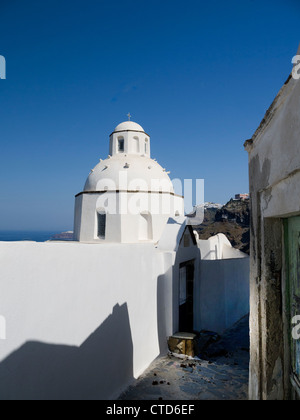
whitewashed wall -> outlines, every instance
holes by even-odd
[[[198,246],[200,250],[201,254],[201,259],[204,260],[232,259],[249,258],[248,255],[233,247],[225,234],[220,233],[211,237],[207,240],[197,240]]]
[[[197,242],[201,253],[201,257],[196,296],[195,325],[198,331],[203,329],[221,333],[226,329],[230,327],[241,318],[249,313],[250,308],[249,299],[249,284],[250,268],[248,255],[232,247],[230,242],[224,234],[218,234],[206,240],[198,240]]]
[[[0,243],[0,317],[5,316],[7,340],[0,340],[0,399],[111,399],[116,397],[136,378],[144,371],[158,355],[167,351],[167,337],[178,331],[179,315],[179,267],[182,262],[195,260],[194,321],[196,330],[207,329],[219,331],[245,314],[243,303],[248,301],[245,273],[248,269],[248,259],[211,261],[200,261],[200,251],[191,238],[189,247],[181,238],[188,233],[185,225],[172,219],[166,228],[158,249],[152,243],[138,244],[29,243]]]
[[[152,242],[158,242],[160,239],[170,216],[180,215],[184,216],[184,201],[182,197],[171,195],[173,194],[147,193],[107,192],[104,194],[98,193],[84,193],[76,197],[75,208],[75,220],[74,227],[75,239],[81,242],[108,243],[135,243],[139,242],[139,229],[140,213],[149,212],[151,216],[151,220]],[[105,240],[97,238],[97,227],[96,208],[104,208],[104,204],[109,198],[111,208],[107,209],[106,226],[106,236]],[[123,213],[119,214],[118,209],[122,209]]]
[[[197,297],[196,325],[196,329],[200,331],[202,329],[221,333],[226,329],[230,327],[244,316],[249,313],[249,258],[244,258],[236,259],[211,260],[200,260],[200,272]]]
[[[6,318],[7,328],[7,340],[0,340],[0,399],[69,399],[114,398],[135,378],[139,376],[159,354],[161,348],[165,349],[166,336],[173,333],[168,316],[162,322],[158,314],[167,312],[172,302],[163,295],[172,296],[172,277],[163,273],[170,272],[172,260],[163,253],[156,250],[153,244],[123,245],[94,245],[75,243],[0,243],[0,314]]]

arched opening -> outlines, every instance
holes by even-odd
[[[124,139],[123,137],[119,137],[118,140],[118,153],[124,153],[125,149],[125,144]]]
[[[134,137],[133,140],[133,153],[138,153],[140,152],[140,148],[139,139],[138,137]]]
[[[145,141],[145,154],[148,154],[148,138],[146,138]]]
[[[140,214],[139,227],[139,240],[142,241],[148,241],[153,239],[152,219],[152,218],[151,214],[147,212],[144,212]]]
[[[105,239],[106,235],[106,214],[105,210],[97,210],[97,235],[99,239]]]

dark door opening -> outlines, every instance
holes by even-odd
[[[180,265],[180,277],[179,281],[180,285],[179,302],[179,332],[193,332],[194,320],[194,271],[195,273],[194,261],[189,261]]]

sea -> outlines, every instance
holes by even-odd
[[[44,242],[50,240],[53,235],[60,233],[59,231],[1,231],[0,229],[0,242],[3,241],[11,242],[20,241],[27,241]]]

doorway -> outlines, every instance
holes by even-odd
[[[194,260],[180,264],[179,271],[179,332],[194,332],[194,277],[195,269]]]

